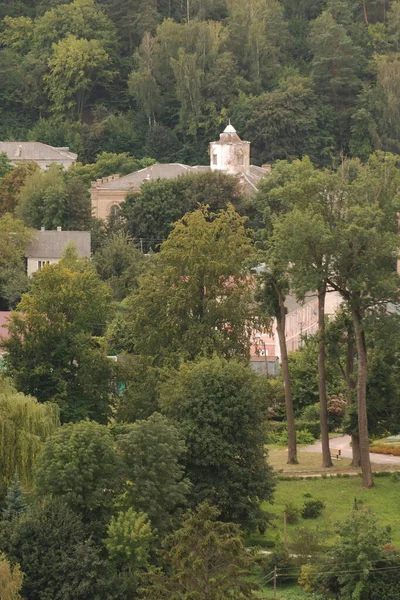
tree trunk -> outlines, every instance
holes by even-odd
[[[279,297],[279,315],[277,315],[277,330],[279,341],[281,356],[281,363],[283,376],[285,395],[286,416],[288,431],[288,457],[287,464],[298,464],[296,438],[293,403],[287,350],[285,332],[285,322],[286,318],[285,313],[285,309],[283,296],[278,291]]]
[[[374,485],[372,474],[369,451],[368,419],[367,415],[366,394],[367,370],[367,354],[365,338],[365,333],[362,326],[362,320],[360,311],[356,308],[352,313],[358,357],[357,390],[358,422],[359,443],[362,477],[362,486],[366,488],[372,488]]]
[[[352,333],[348,331],[346,366],[346,375],[347,397],[347,405],[350,406],[353,402],[353,392],[356,386],[356,383],[354,377],[354,343],[352,337]],[[351,466],[356,467],[360,467],[361,463],[359,441],[359,436],[355,433],[351,433],[352,455],[352,459]]]
[[[319,291],[318,298],[318,323],[319,331],[318,354],[318,383],[320,407],[320,421],[321,431],[322,453],[322,466],[328,468],[333,466],[331,458],[329,443],[328,418],[328,402],[326,388],[326,363],[325,332],[325,309],[326,285],[325,282]]]
[[[362,0],[363,8],[363,12],[365,25],[369,25],[367,10],[366,4],[366,0]]]
[[[351,435],[352,451],[352,459],[351,466],[356,467],[360,467],[361,465],[360,444],[359,438],[357,435],[353,434]]]

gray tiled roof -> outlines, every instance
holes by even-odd
[[[38,142],[0,142],[0,153],[5,151],[10,161],[25,160],[58,162],[71,161],[76,161],[77,157],[77,154],[70,152],[68,148],[57,148]]]
[[[142,184],[148,181],[153,181],[164,178],[169,179],[173,179],[181,175],[201,173],[207,172],[211,170],[209,166],[190,166],[174,163],[163,164],[157,163],[149,167],[132,173],[122,177],[106,178],[103,180],[99,180],[93,183],[92,187],[99,189],[135,191],[139,191]],[[251,165],[250,169],[247,173],[239,174],[239,178],[244,178],[249,193],[253,193],[257,190],[257,186],[260,181],[266,174],[266,170],[260,167]]]
[[[90,258],[91,254],[91,236],[90,232],[84,231],[52,231],[39,231],[35,232],[34,239],[26,245],[25,257],[30,258],[61,258],[63,255],[68,244],[73,243],[76,247],[77,252],[79,257],[85,257]]]
[[[148,167],[124,176],[110,180],[106,178],[104,182],[100,180],[92,184],[93,187],[104,189],[118,189],[130,191],[139,191],[142,184],[148,181],[154,181],[158,179],[173,179],[181,175],[193,173],[207,172],[211,168],[206,166],[197,166],[193,167],[176,163],[163,164],[157,163]]]

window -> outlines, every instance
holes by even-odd
[[[218,163],[218,157],[216,152],[214,152],[212,156],[212,159],[213,165],[217,165]]]
[[[42,267],[42,261],[38,261],[38,269],[39,271]]]

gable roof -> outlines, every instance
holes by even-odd
[[[25,258],[49,258],[57,259],[62,257],[68,244],[73,243],[76,247],[79,258],[90,258],[91,254],[91,236],[90,232],[84,231],[59,231],[37,231],[34,236],[34,239],[26,244]]]
[[[189,166],[176,163],[169,163],[165,164],[158,163],[124,176],[113,175],[96,181],[92,183],[92,188],[104,190],[117,190],[139,192],[142,184],[148,181],[155,181],[159,179],[173,179],[182,175],[203,173],[212,171],[210,166]],[[266,169],[257,166],[251,165],[249,170],[238,175],[245,187],[246,191],[249,195],[253,194],[257,191],[259,182],[267,173]]]
[[[70,152],[68,147],[58,148],[54,147],[38,142],[0,142],[0,153],[5,152],[11,162],[25,160],[34,161],[63,162],[68,161],[75,162],[77,158],[77,154]]]
[[[205,166],[189,166],[176,163],[168,163],[166,164],[156,163],[150,166],[121,177],[115,175],[98,180],[92,183],[92,187],[99,189],[117,189],[129,191],[139,191],[142,184],[148,181],[155,181],[159,179],[174,179],[181,175],[205,172],[209,171],[211,167]]]

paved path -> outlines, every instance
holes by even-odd
[[[352,458],[351,437],[346,435],[345,435],[330,439],[330,447],[332,448],[341,450],[341,456],[348,458]],[[370,453],[370,458],[371,462],[376,464],[399,465],[400,467],[400,457],[380,454]],[[322,447],[321,442],[317,442],[314,444],[306,447],[302,449],[309,452],[319,453],[322,454]]]

